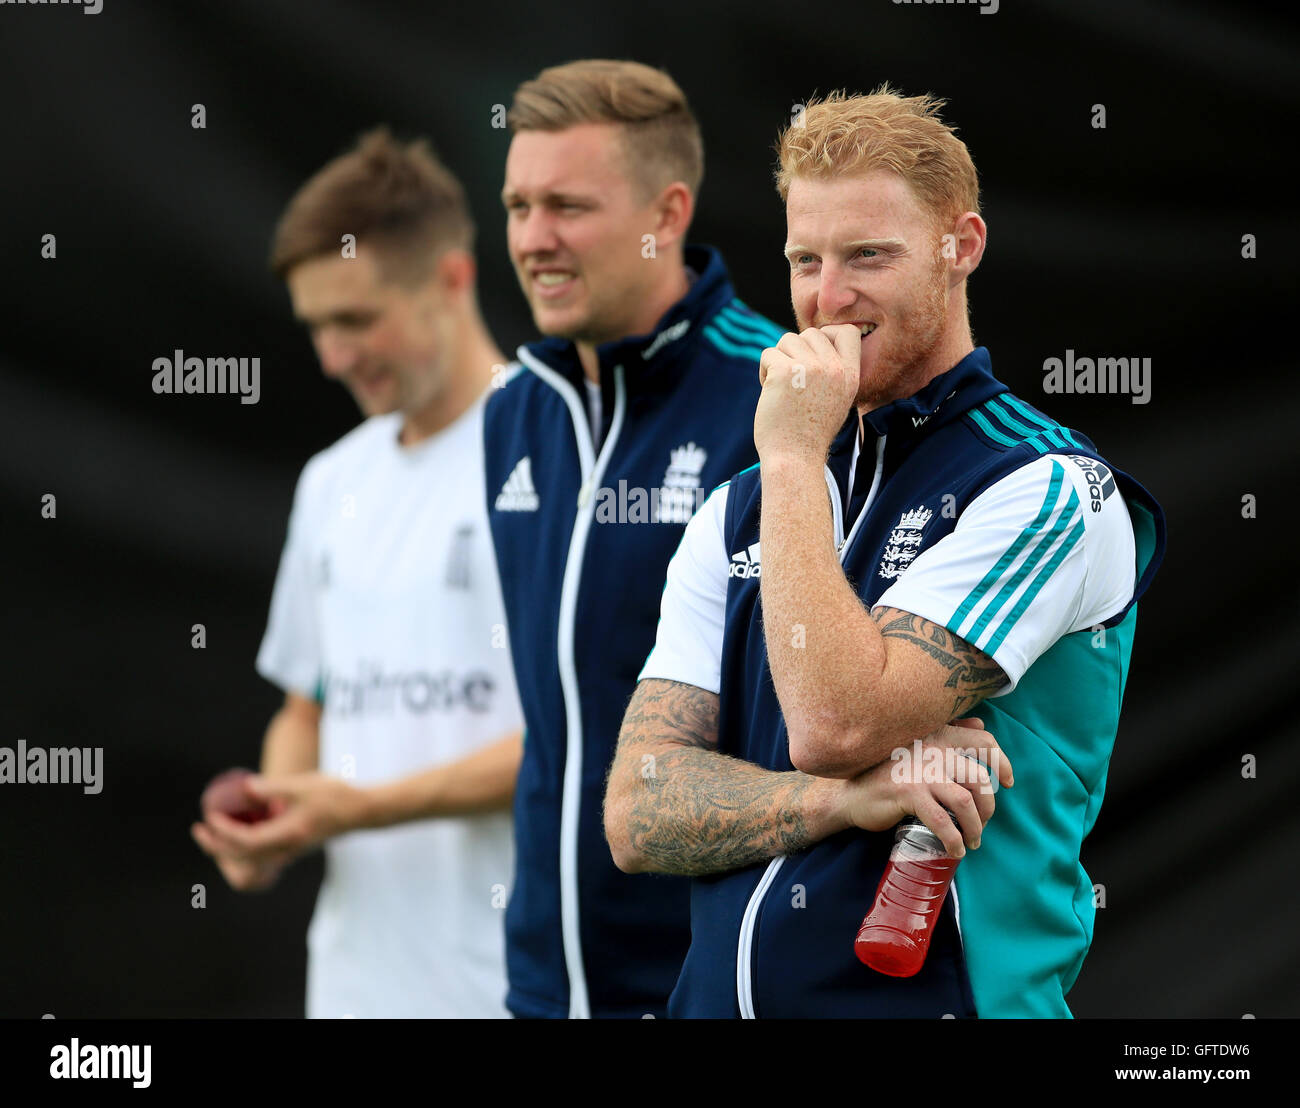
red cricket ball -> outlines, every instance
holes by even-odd
[[[255,774],[246,768],[233,768],[218,775],[207,785],[201,797],[201,809],[205,817],[212,811],[218,811],[231,818],[247,824],[257,823],[270,817],[272,813],[269,805],[264,801],[250,794],[245,787],[245,780]]]

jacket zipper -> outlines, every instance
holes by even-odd
[[[782,854],[771,859],[749,900],[742,918],[737,950],[737,996],[741,1019],[756,1019],[753,997],[753,948],[757,919],[763,901],[785,859]],[[829,466],[823,468],[832,508],[834,537],[838,560],[842,566],[848,546],[857,534],[877,494],[882,479],[885,444],[885,436],[880,436],[877,443],[876,461],[872,484],[865,502],[848,536],[844,536],[844,524],[840,493]],[[849,489],[853,484],[853,473],[849,474]]]
[[[591,1016],[581,943],[578,859],[583,753],[582,715],[575,656],[576,607],[586,543],[595,512],[595,490],[599,486],[622,428],[626,405],[623,366],[614,367],[615,399],[609,432],[597,457],[587,411],[575,389],[558,373],[521,349],[518,354],[528,367],[560,394],[568,406],[574,425],[582,479],[561,591],[557,646],[557,657],[567,722],[566,757],[562,793],[559,866],[562,940],[569,986],[569,1019],[585,1019]]]

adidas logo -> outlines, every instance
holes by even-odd
[[[539,509],[540,501],[531,477],[531,461],[529,456],[525,456],[517,463],[504,484],[495,501],[495,510],[500,511],[535,511]]]
[[[733,554],[728,569],[728,577],[747,578],[756,578],[761,575],[760,554],[760,544],[756,543],[749,546],[747,550]]]

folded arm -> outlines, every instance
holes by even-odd
[[[605,830],[616,864],[628,873],[646,870],[693,875],[736,869],[776,855],[799,850],[849,824],[836,810],[837,783],[796,772],[777,773],[722,754],[717,750],[718,695],[692,685],[650,678],[639,683],[626,712],[608,782],[605,805]]]
[[[847,580],[834,548],[831,514],[821,465],[781,459],[763,467],[762,566],[761,589],[769,663],[790,736],[791,761],[801,769],[824,776],[850,777],[890,757],[891,751],[926,735],[966,712],[1007,683],[1005,674],[987,655],[932,621],[886,606],[868,611]]]
[[[693,876],[728,871],[804,849],[837,832],[854,826],[881,832],[913,813],[935,830],[955,857],[964,853],[963,843],[978,847],[983,826],[994,810],[994,800],[987,773],[971,774],[962,783],[948,777],[899,781],[887,763],[850,782],[816,777],[797,771],[771,771],[717,751],[718,695],[688,684],[660,679],[641,680],[627,710],[607,784],[604,818],[606,836],[616,864],[626,872],[653,871]],[[960,832],[952,825],[949,810],[961,821]]]

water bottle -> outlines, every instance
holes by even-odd
[[[934,929],[959,859],[949,856],[938,836],[917,819],[909,818],[898,825],[894,845],[877,890],[873,905],[864,919],[854,945],[858,959],[876,971],[893,977],[910,977],[919,972],[924,963]]]

